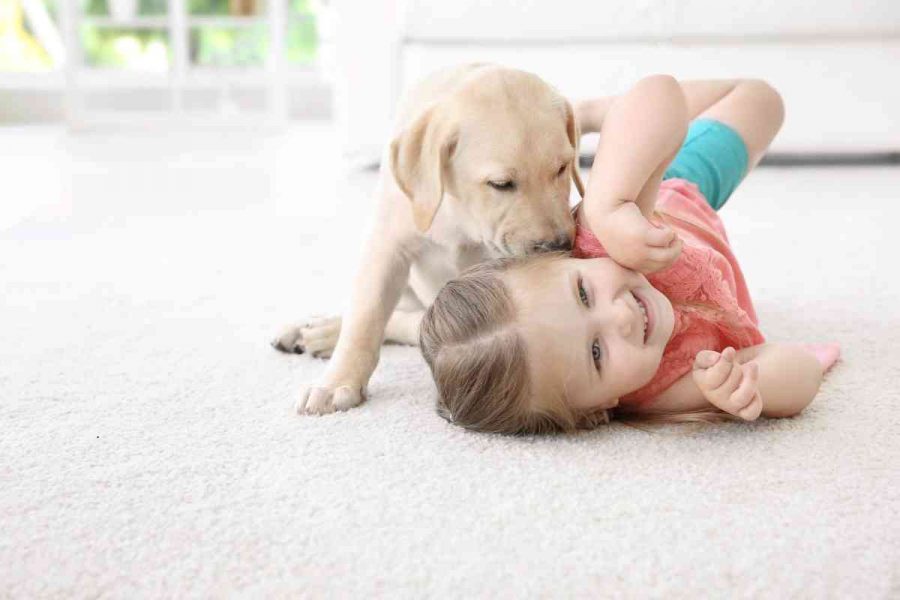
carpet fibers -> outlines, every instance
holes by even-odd
[[[573,436],[514,438],[468,433],[435,416],[433,384],[417,349],[387,345],[369,388],[370,400],[350,412],[322,417],[297,417],[292,410],[299,384],[323,373],[325,361],[276,353],[267,343],[281,326],[310,314],[342,311],[362,227],[370,212],[374,174],[342,174],[308,139],[329,136],[322,128],[291,137],[223,142],[205,139],[69,137],[55,132],[0,134],[12,164],[7,192],[38,198],[34,211],[21,206],[0,231],[0,597],[268,596],[285,597],[639,597],[896,598],[900,593],[900,293],[898,240],[900,168],[757,169],[721,212],[750,287],[764,331],[771,341],[839,341],[844,351],[812,405],[798,418],[700,427],[671,426],[648,432],[617,424]],[[8,149],[24,140],[30,155]]]

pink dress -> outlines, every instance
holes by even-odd
[[[620,399],[623,404],[647,403],[691,370],[697,353],[704,349],[719,351],[730,345],[737,350],[765,342],[742,272],[731,250],[723,224],[695,184],[683,179],[674,178],[663,181],[660,188],[653,222],[663,222],[673,229],[683,241],[682,251],[675,263],[666,269],[646,276],[649,282],[672,302],[675,320],[672,336],[666,346],[657,372],[649,383]],[[589,228],[578,223],[572,256],[580,258],[604,257],[608,254]]]

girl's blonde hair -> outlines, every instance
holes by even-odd
[[[571,408],[563,395],[538,398],[528,369],[527,349],[517,321],[517,308],[503,275],[513,270],[536,267],[570,256],[566,253],[554,252],[526,258],[501,258],[476,265],[445,285],[425,314],[420,327],[420,347],[438,388],[437,413],[447,420],[472,430],[510,434],[535,434],[593,429],[614,417],[621,420],[663,423],[692,421],[713,422],[727,419],[731,416],[717,410],[704,410],[682,413],[631,414],[624,408],[581,411]]]

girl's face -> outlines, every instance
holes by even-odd
[[[527,349],[530,370],[537,392],[542,395],[563,391],[570,407],[577,409],[609,408],[617,405],[620,397],[638,389],[650,381],[656,372],[674,326],[674,315],[671,303],[638,272],[622,267],[610,258],[583,259],[566,258],[542,262],[508,272],[505,278],[519,309],[519,321]]]

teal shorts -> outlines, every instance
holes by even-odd
[[[718,210],[723,206],[746,174],[748,163],[748,154],[745,143],[735,130],[721,122],[711,119],[699,119],[692,121],[682,146],[677,155],[664,174],[663,180],[671,178],[681,178],[695,183],[713,209]]]

